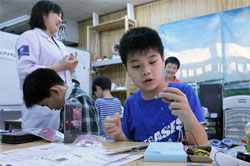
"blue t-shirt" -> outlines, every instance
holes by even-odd
[[[177,116],[172,114],[168,107],[169,104],[164,102],[160,99],[144,100],[141,95],[141,89],[128,98],[125,103],[124,110],[122,125],[122,129],[127,138],[139,142],[169,142],[167,141],[178,142],[183,141],[184,135],[185,135],[184,130],[183,122]],[[169,87],[173,87],[177,88],[183,92],[187,97],[190,106],[193,112],[200,123],[204,122],[205,124],[206,121],[203,114],[201,105],[199,101],[197,96],[193,90],[192,87],[187,84],[183,83],[173,83],[169,83]]]
[[[119,99],[115,97],[111,98],[99,98],[95,100],[95,104],[97,109],[99,113],[100,119],[100,128],[101,130],[100,135],[105,136],[104,130],[103,126],[104,120],[107,116],[112,116],[116,113],[122,114],[121,113],[121,104]]]

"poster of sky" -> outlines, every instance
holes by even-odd
[[[180,60],[181,64],[180,68],[177,74],[178,79],[184,82],[201,82],[211,80],[222,80],[225,82],[229,82],[245,80],[250,80],[250,11],[250,7],[237,9],[208,15],[189,19],[171,23],[165,24],[159,26],[159,34],[163,43],[165,57],[175,56]]]

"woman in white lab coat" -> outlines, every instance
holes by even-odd
[[[17,41],[16,45],[16,49],[18,57],[17,65],[18,73],[20,81],[20,88],[22,88],[23,82],[26,76],[33,71],[39,68],[49,68],[55,70],[64,81],[69,86],[72,82],[71,74],[78,64],[78,60],[72,56],[68,55],[68,53],[64,44],[53,37],[53,34],[57,32],[62,23],[63,12],[60,6],[53,2],[46,0],[41,0],[35,4],[32,10],[30,21],[31,30],[26,31],[21,35]],[[28,109],[23,107],[22,114],[22,128],[51,128],[58,129],[60,122],[60,111],[50,110],[46,107],[41,107],[36,105]]]

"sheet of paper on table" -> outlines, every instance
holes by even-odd
[[[96,148],[81,147],[73,146],[69,146],[62,144],[50,144],[28,148],[22,149],[12,150],[4,152],[0,152],[0,164],[4,165],[9,164],[13,166],[25,165],[26,166],[48,166],[48,165],[52,166],[56,166],[58,165],[63,166],[67,166],[71,165],[78,166],[87,165],[100,166],[108,164],[113,165],[119,165],[127,163],[133,161],[142,157],[142,155],[117,154],[110,155],[106,155],[105,152],[107,150]]]
[[[143,149],[146,149],[147,148],[149,144],[148,143],[146,144],[137,145],[133,146],[130,146],[123,148],[112,149],[104,151],[102,152],[105,154],[114,154],[126,152],[135,152],[139,151]]]

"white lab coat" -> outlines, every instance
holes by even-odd
[[[60,123],[60,111],[58,110],[51,110],[47,107],[42,107],[38,105],[35,105],[28,109],[26,108],[24,104],[23,103],[22,112],[22,127],[23,129],[34,128],[46,128],[59,129]]]
[[[63,43],[55,39],[55,42],[50,38],[39,28],[35,28],[35,29],[24,32],[18,39],[16,45],[16,50],[18,57],[17,63],[17,67],[20,83],[20,89],[22,89],[23,82],[26,76],[36,69],[41,68],[45,68],[46,66],[58,64],[62,60],[65,55],[69,55]],[[36,105],[28,109],[24,105],[22,112],[22,128],[49,128],[58,129],[60,122],[60,111],[51,110],[47,107],[43,107]],[[69,70],[61,71],[57,73],[64,81],[67,85],[71,85],[72,81],[71,75]]]

